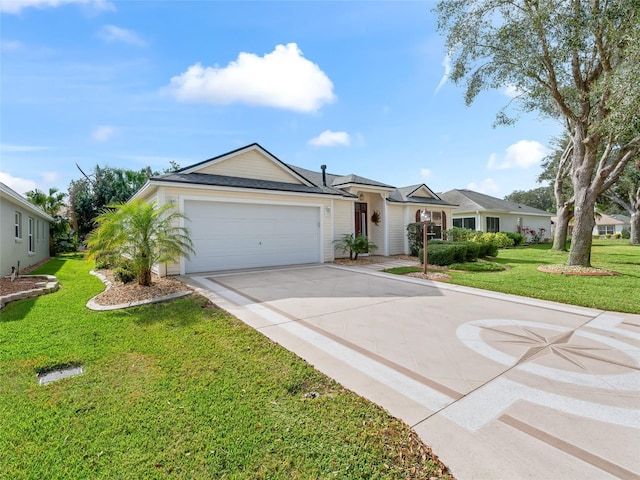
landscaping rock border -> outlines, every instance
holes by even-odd
[[[4,308],[5,305],[11,302],[24,299],[31,298],[47,294],[57,291],[60,287],[57,277],[50,275],[20,275],[20,278],[27,278],[33,280],[42,279],[42,282],[37,283],[43,283],[43,285],[36,288],[0,296],[0,309]]]

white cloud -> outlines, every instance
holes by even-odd
[[[146,43],[143,39],[134,32],[114,25],[105,25],[98,31],[97,36],[104,41],[110,43],[116,43],[118,42],[125,43],[141,47],[145,47]]]
[[[442,62],[442,66],[443,66],[445,70],[443,75],[437,87],[435,91],[436,94],[447,81],[450,75],[451,69],[451,60],[453,53],[451,50],[444,58]]]
[[[55,171],[47,171],[42,173],[42,178],[43,182],[49,184],[58,182],[60,179],[60,173]]]
[[[510,84],[503,88],[502,93],[507,96],[511,98],[515,98],[525,93],[524,91],[519,88],[516,85]]]
[[[56,7],[67,4],[79,4],[92,7],[94,9],[100,11],[110,11],[115,10],[115,6],[110,2],[106,0],[0,0],[0,13],[20,14],[23,9],[31,7],[39,8]]]
[[[432,171],[429,169],[424,168],[420,170],[420,177],[425,180],[432,176]]]
[[[212,67],[203,67],[200,62],[189,67],[186,72],[172,78],[166,90],[180,101],[204,102],[216,104],[228,104],[236,102],[252,105],[266,106],[304,112],[315,112],[325,104],[334,101],[333,84],[326,74],[316,64],[305,58],[295,42],[284,45],[277,45],[273,51],[260,57],[252,53],[240,53],[237,59],[223,68],[216,65]]]
[[[325,147],[330,146],[349,146],[351,142],[350,137],[348,133],[343,131],[338,132],[334,132],[330,130],[326,130],[318,136],[308,141],[308,145]]]
[[[44,146],[20,145],[9,144],[0,144],[0,150],[4,153],[13,153],[30,152],[48,150],[52,147]]]
[[[468,189],[489,195],[498,193],[500,191],[500,187],[496,184],[495,180],[491,178],[488,178],[478,183],[474,182],[470,182],[467,186]]]
[[[22,49],[24,45],[21,42],[13,40],[1,40],[0,43],[0,49],[4,51],[16,51]]]
[[[13,176],[9,174],[4,172],[0,172],[0,182],[3,183],[18,193],[24,194],[28,191],[34,190],[37,186],[36,182],[32,180]]]
[[[499,155],[494,152],[490,155],[487,168],[493,169],[529,168],[540,163],[547,154],[547,149],[540,143],[536,141],[524,140],[520,141],[507,147],[504,155]]]
[[[95,128],[91,135],[93,140],[97,142],[104,142],[108,140],[113,137],[116,132],[116,128],[112,126],[107,125],[103,125]]]

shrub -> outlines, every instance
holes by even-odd
[[[341,249],[343,253],[349,250],[349,258],[356,261],[360,253],[374,252],[378,247],[366,236],[359,233],[355,238],[353,234],[346,234],[340,239],[334,241],[335,247]]]
[[[480,241],[484,243],[496,243],[499,248],[503,248],[510,247],[514,245],[514,241],[508,236],[503,232],[499,232],[497,233],[485,233],[480,237]]]
[[[133,271],[126,267],[116,267],[113,272],[114,280],[124,283],[128,283],[136,279],[136,275]]]
[[[605,237],[607,239],[611,239],[612,234],[611,236],[611,234],[606,234]]]
[[[502,232],[506,235],[512,240],[513,240],[513,246],[519,246],[523,244],[525,240],[525,236],[523,234],[515,232]]]
[[[530,227],[524,226],[522,230],[527,237],[529,243],[536,244],[541,243],[544,237],[546,230],[545,228],[541,227],[536,230]]]
[[[407,227],[407,236],[410,250],[410,254],[414,256],[419,254],[419,250],[423,247],[423,224],[418,222],[419,223],[410,223]]]
[[[469,262],[473,262],[477,260],[480,255],[481,244],[480,244],[476,242],[467,242],[466,244],[467,248],[466,261]]]
[[[450,229],[445,231],[446,237],[449,240],[453,242],[461,242],[474,241],[481,233],[474,230],[465,228],[457,227],[453,227]]]
[[[626,229],[623,229],[621,233],[621,238],[624,239],[630,239],[630,231]]]
[[[442,266],[450,265],[455,262],[455,256],[456,246],[447,243],[433,244],[428,244],[428,264]],[[423,254],[423,249],[420,249],[418,253],[420,263],[424,263]]]
[[[621,233],[616,233],[613,235],[614,239],[620,239],[621,237]]]

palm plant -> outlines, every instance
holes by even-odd
[[[356,236],[352,234],[346,234],[340,239],[334,241],[335,247],[343,252],[349,251],[349,256],[350,260],[357,260],[359,254],[375,251],[378,248],[376,244],[369,240],[367,236],[360,234]]]
[[[140,199],[137,199],[128,203],[112,205],[106,209],[95,220],[97,227],[86,237],[90,258],[106,254],[110,254],[128,258],[131,262],[131,268],[137,276],[139,285],[151,286],[151,272],[154,265],[162,263],[170,263],[178,261],[181,256],[188,256],[189,252],[194,253],[193,245],[187,229],[178,225],[180,219],[188,218],[177,211],[169,212],[173,207],[170,203],[158,207],[154,201],[150,203]]]

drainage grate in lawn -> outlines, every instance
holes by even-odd
[[[42,374],[38,374],[39,385],[47,384],[58,380],[75,376],[79,375],[84,373],[82,366],[73,367],[50,371]]]

